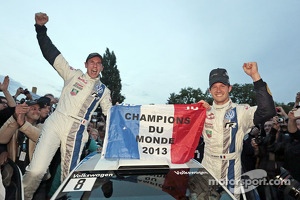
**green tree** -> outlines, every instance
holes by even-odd
[[[184,104],[195,103],[201,100],[203,100],[207,102],[211,105],[213,101],[212,97],[209,91],[209,89],[208,88],[204,94],[200,88],[196,89],[194,89],[190,87],[187,88],[182,88],[179,93],[180,94],[172,93],[171,92],[170,96],[167,101],[168,104]],[[254,88],[253,84],[239,84],[235,83],[232,87],[232,91],[230,93],[230,98],[231,98],[233,102],[243,104],[250,104],[248,105],[253,106],[257,105],[256,100]],[[275,101],[275,105],[277,106],[281,106],[287,114],[292,109],[294,105],[294,102],[289,102],[288,104],[280,103],[279,103]]]
[[[169,104],[180,103],[182,104],[195,103],[201,100],[203,100],[209,103],[210,104],[212,104],[213,100],[213,99],[209,91],[209,89],[208,88],[204,94],[200,88],[196,89],[194,89],[190,87],[187,88],[183,88],[179,93],[180,94],[171,93],[169,99],[167,100]],[[246,103],[250,105],[256,105],[256,102],[254,89],[253,84],[234,84],[231,93],[230,91],[230,96],[233,101],[233,102],[246,104]]]
[[[232,87],[232,91],[230,93],[230,98],[231,98],[233,102],[241,104],[248,104],[251,106],[257,105],[256,104],[256,99],[255,95],[254,88],[253,84],[240,84],[235,83]]]
[[[208,94],[206,91],[204,94],[200,88],[196,89],[190,88],[192,87],[186,87],[188,88],[184,88],[178,93],[180,94],[171,93],[170,96],[167,101],[167,104],[186,104],[195,103],[203,99],[208,99]]]
[[[294,102],[290,102],[287,104],[276,102],[275,101],[275,105],[278,106],[282,107],[285,112],[288,113],[291,109],[292,111],[293,105],[294,107]]]
[[[114,106],[117,102],[121,103],[125,100],[125,96],[122,95],[121,92],[122,87],[120,75],[119,71],[116,64],[116,57],[113,51],[111,53],[107,47],[105,54],[103,55],[103,59],[102,63],[104,67],[104,69],[102,73],[101,82],[105,84],[110,90],[111,92],[112,103]]]

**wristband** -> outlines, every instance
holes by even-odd
[[[21,128],[25,123],[25,120],[22,125],[18,126]]]

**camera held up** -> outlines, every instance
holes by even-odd
[[[250,132],[250,135],[254,136],[255,140],[254,138],[256,144],[258,145],[262,144],[262,143],[264,139],[264,138],[261,134],[261,129],[259,125],[257,125],[253,127]]]

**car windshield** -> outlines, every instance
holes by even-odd
[[[222,195],[222,187],[217,184],[211,185],[208,184],[209,178],[212,178],[211,175],[199,168],[159,169],[140,169],[125,169],[100,171],[78,172],[74,172],[70,177],[60,192],[56,199],[105,199],[107,198],[114,199],[189,199],[194,195],[195,197],[199,196],[199,192],[206,199],[213,197],[218,200]]]

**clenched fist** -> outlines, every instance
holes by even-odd
[[[243,66],[243,68],[246,74],[250,76],[253,80],[254,82],[259,80],[261,78],[258,72],[258,67],[256,62],[247,62],[249,63],[244,63]]]
[[[40,13],[36,13],[35,15],[35,19],[36,23],[37,24],[41,26],[45,25],[48,21],[49,19],[46,13],[38,12]]]

